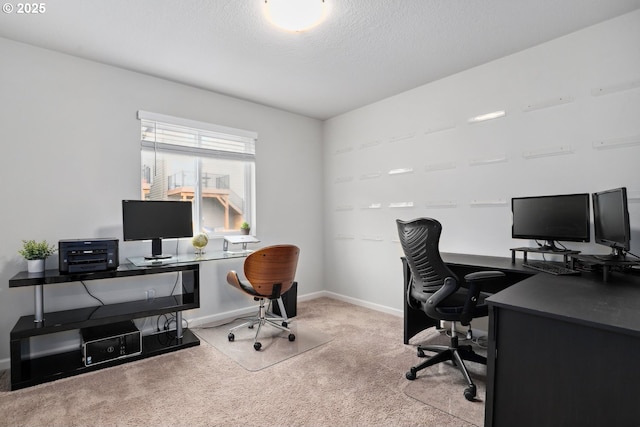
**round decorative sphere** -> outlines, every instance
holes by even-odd
[[[195,235],[192,239],[192,245],[197,249],[203,249],[208,243],[208,239],[209,241],[207,234],[203,233],[200,233]]]

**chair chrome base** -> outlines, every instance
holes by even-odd
[[[464,363],[465,360],[487,365],[487,358],[474,352],[471,345],[458,345],[458,338],[455,334],[454,326],[452,326],[451,346],[435,345],[418,346],[417,352],[419,357],[429,357],[426,361],[410,369],[406,374],[406,378],[410,380],[415,380],[418,371],[445,361],[451,361],[455,367],[457,366],[465,378],[468,386],[464,391],[465,398],[470,401],[474,401],[476,396],[477,389],[471,378],[467,369]],[[437,353],[432,356],[425,355],[424,350]]]
[[[246,322],[229,329],[228,340],[232,341],[236,340],[233,331],[243,327],[254,328],[257,323],[258,327],[254,339],[254,348],[257,352],[262,348],[262,344],[258,340],[259,333],[263,325],[269,325],[286,332],[289,332],[288,339],[290,341],[295,341],[295,336],[288,327],[288,323],[289,321],[281,298],[278,298],[277,300],[282,316],[276,316],[271,311],[271,300],[269,300],[269,305],[265,307],[265,298],[254,297],[254,299],[260,302],[258,313],[255,317]]]

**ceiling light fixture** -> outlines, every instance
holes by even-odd
[[[327,10],[324,0],[265,0],[265,13],[269,20],[276,26],[289,31],[301,32],[309,29],[317,25],[324,20]]]

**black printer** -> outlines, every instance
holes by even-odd
[[[60,240],[58,245],[59,253],[59,271],[62,273],[75,273],[101,271],[115,269],[119,266],[118,239],[112,238],[99,238],[97,239],[74,239]]]

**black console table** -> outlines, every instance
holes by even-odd
[[[57,270],[48,270],[43,273],[19,273],[9,280],[9,287],[33,286],[35,290],[35,315],[21,316],[10,333],[11,389],[14,390],[127,362],[199,345],[200,341],[191,331],[182,329],[182,311],[199,307],[199,264],[177,264],[154,267],[138,267],[128,263],[121,265],[118,269],[98,272],[73,274],[62,274]],[[30,352],[29,338],[51,334],[59,332],[112,324],[171,312],[176,312],[176,329],[142,337],[142,353],[134,356],[118,359],[92,366],[84,366],[81,349],[32,358]],[[127,277],[159,274],[181,274],[182,282],[182,294],[158,297],[152,300],[133,301],[54,312],[45,312],[42,296],[42,287],[55,284],[102,279],[119,279]]]

